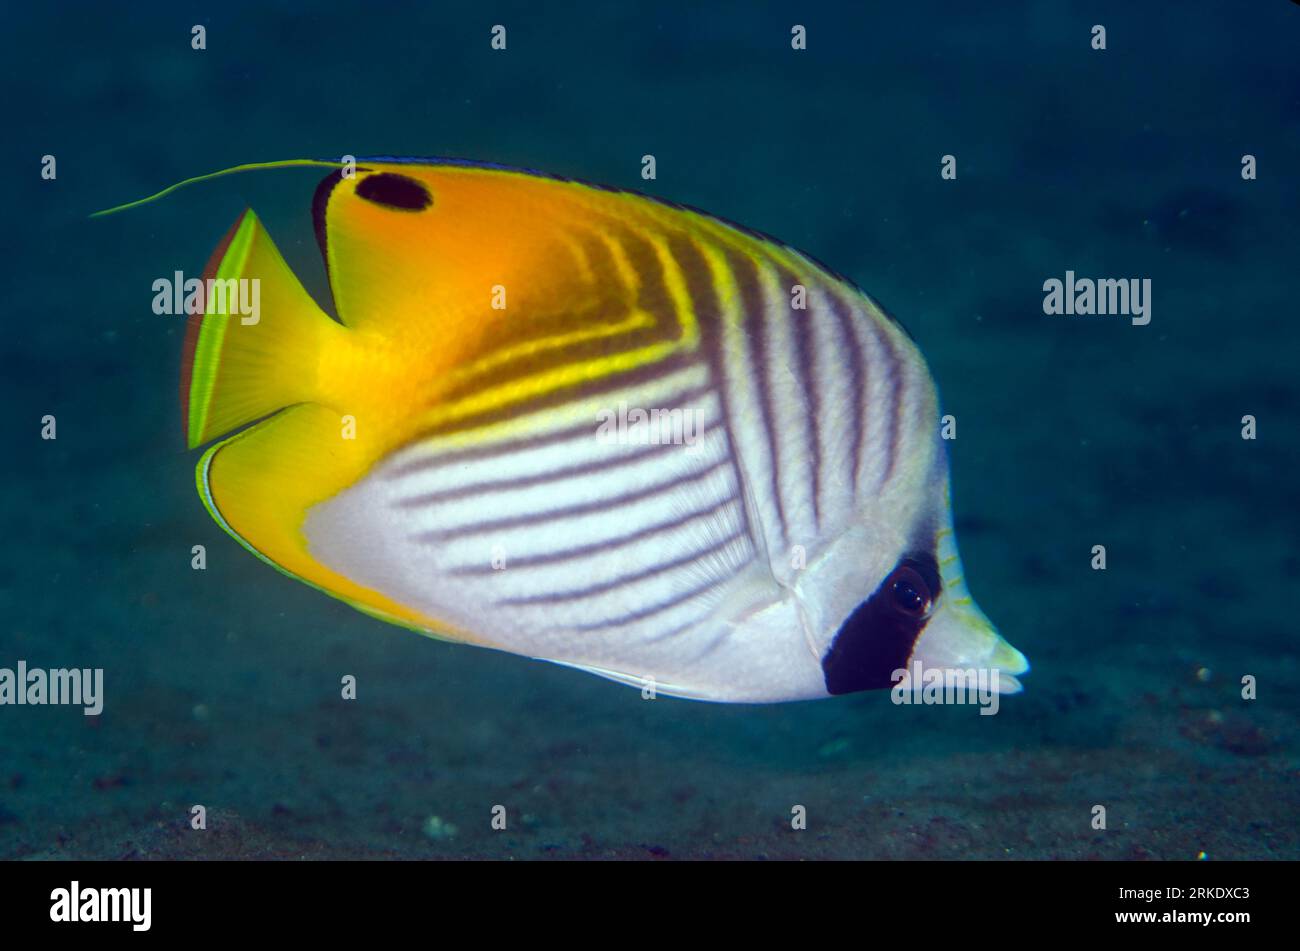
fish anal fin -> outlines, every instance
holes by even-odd
[[[359,430],[352,433],[336,411],[314,403],[304,403],[284,410],[208,449],[195,470],[199,494],[217,523],[245,547],[282,572],[374,616],[442,639],[471,640],[435,618],[428,618],[322,565],[310,552],[301,528],[307,510],[359,478],[368,465],[373,448]]]

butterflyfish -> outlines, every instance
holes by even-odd
[[[997,671],[1002,692],[1017,692],[1028,662],[999,635],[968,593],[953,533],[947,460],[934,381],[910,335],[854,284],[786,244],[703,212],[642,194],[506,167],[453,160],[383,158],[345,169],[326,161],[265,164],[334,166],[315,191],[310,211],[332,292],[335,320],[308,294],[251,208],[242,213],[208,262],[205,302],[188,322],[180,393],[189,447],[208,446],[197,465],[197,493],[222,530],[274,567],[371,615],[437,637],[560,663],[662,694],[725,702],[787,702],[892,686],[909,669]],[[235,281],[261,285],[256,321],[234,309]]]

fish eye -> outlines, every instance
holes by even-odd
[[[919,572],[913,567],[907,564],[900,564],[891,575],[886,587],[890,594],[890,600],[895,609],[907,617],[916,618],[924,617],[929,611],[932,605],[933,597],[930,587]]]

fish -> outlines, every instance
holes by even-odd
[[[1001,636],[970,596],[954,538],[948,461],[935,382],[918,347],[902,326],[855,284],[786,243],[700,210],[638,192],[479,161],[382,157],[345,167],[327,160],[288,160],[222,170],[318,165],[332,168],[315,189],[309,212],[328,276],[334,317],[307,292],[251,207],[239,214],[208,262],[203,287],[230,286],[231,294],[206,296],[187,321],[180,390],[187,445],[204,449],[195,471],[198,494],[215,522],[244,548],[275,568],[371,616],[437,638],[553,662],[663,695],[715,702],[776,703],[892,688],[913,669],[994,671],[1002,693],[1018,693],[1029,662]],[[259,319],[240,318],[231,280],[260,285]]]

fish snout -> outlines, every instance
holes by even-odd
[[[1002,637],[994,626],[977,606],[967,598],[960,602],[940,605],[919,635],[913,649],[909,664],[909,676],[919,663],[921,671],[932,669],[950,671],[988,671],[991,676],[996,674],[996,688],[999,693],[1014,694],[1023,690],[1019,677],[1029,671],[1030,665],[1026,657]]]

